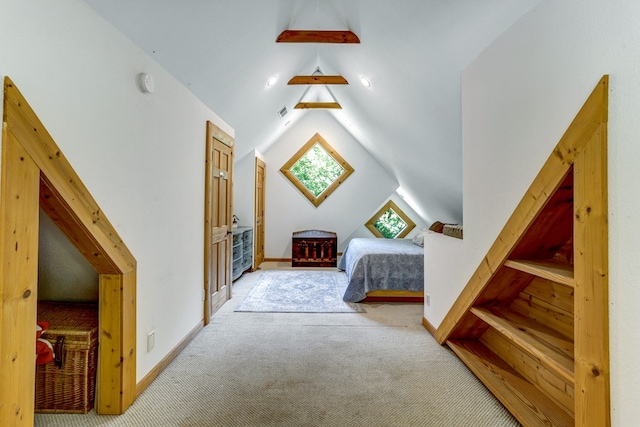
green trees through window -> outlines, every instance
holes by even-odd
[[[407,226],[407,224],[393,209],[389,208],[375,221],[374,226],[385,238],[394,238],[400,234]]]
[[[415,223],[390,199],[365,225],[375,236],[383,238],[403,238],[415,227]]]
[[[295,185],[295,187],[303,194],[317,207],[355,170],[317,133],[279,170]]]
[[[320,145],[316,144],[292,166],[290,170],[297,179],[316,197],[326,190],[329,186],[337,180],[344,170],[328,152]]]

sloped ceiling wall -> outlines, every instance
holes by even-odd
[[[264,154],[265,161],[267,165],[266,182],[267,192],[265,205],[265,257],[270,258],[291,258],[292,232],[310,229],[330,230],[337,233],[339,252],[343,251],[347,241],[347,237],[360,228],[386,202],[387,198],[397,187],[397,182],[362,147],[327,111],[313,111],[303,117]],[[354,169],[353,173],[316,208],[279,170],[317,131]],[[417,221],[413,212],[405,212]],[[367,229],[366,237],[374,237]]]
[[[538,0],[412,0],[395,1],[377,0],[249,0],[231,1],[85,0],[89,4],[163,66],[236,130],[236,157],[241,158],[253,151],[266,152],[289,128],[285,123],[294,123],[309,112],[293,111],[305,88],[285,85],[296,74],[310,74],[319,66],[324,74],[341,74],[351,83],[347,86],[331,88],[344,110],[331,113],[398,183],[415,203],[416,211],[428,223],[435,220],[462,221],[462,166],[460,107],[460,70]],[[274,40],[284,29],[351,29],[361,38],[360,45],[278,44]],[[276,85],[268,88],[265,81],[273,75],[280,77]],[[364,75],[372,82],[370,89],[360,85],[359,78]],[[282,121],[276,113],[285,105],[290,113]]]

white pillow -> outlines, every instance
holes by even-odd
[[[419,233],[414,236],[412,240],[413,244],[423,247],[424,245],[424,230],[421,230]]]

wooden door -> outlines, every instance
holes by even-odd
[[[233,205],[232,194],[233,148],[234,141],[231,137],[210,122],[207,122],[207,149],[205,195],[205,289],[204,314],[205,324],[209,323],[211,315],[231,297],[232,245],[232,209]]]
[[[256,157],[255,170],[255,221],[254,244],[255,251],[254,258],[254,268],[257,269],[264,260],[264,239],[265,235],[264,222],[265,190],[266,164],[260,159]]]

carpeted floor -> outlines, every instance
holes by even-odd
[[[342,298],[348,285],[345,273],[340,271],[326,270],[322,271],[314,270],[296,269],[298,270],[269,270],[253,274],[260,274],[259,279],[240,303],[235,309],[236,312],[329,313],[349,313],[366,311],[362,304],[344,302]]]
[[[36,426],[277,426],[445,426],[502,427],[519,425],[506,410],[447,348],[441,347],[421,325],[423,307],[419,304],[367,304],[367,313],[320,314],[316,313],[238,313],[233,310],[259,277],[258,272],[244,275],[234,285],[234,298],[220,309],[211,322],[134,403],[123,416],[99,416],[92,412],[86,415],[36,415]]]

